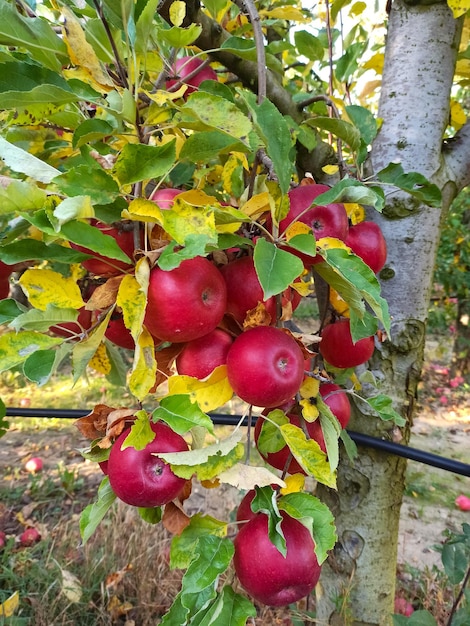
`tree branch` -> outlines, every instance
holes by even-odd
[[[457,193],[470,184],[470,123],[467,121],[465,125],[460,129],[452,139],[448,140],[444,143],[443,152],[444,165],[446,172],[445,179],[453,181],[457,189]]]

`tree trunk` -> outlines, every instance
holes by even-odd
[[[392,321],[391,334],[377,349],[370,366],[376,377],[378,389],[364,389],[367,394],[385,393],[392,398],[394,407],[408,422],[403,431],[364,413],[363,406],[356,406],[350,428],[372,435],[407,442],[412,421],[414,401],[422,364],[426,320],[442,216],[456,193],[455,182],[449,188],[450,179],[443,168],[442,140],[449,117],[449,101],[461,27],[445,3],[409,6],[400,0],[392,3],[388,29],[383,80],[378,116],[383,122],[371,153],[371,165],[375,173],[392,162],[400,162],[405,172],[419,172],[440,186],[444,193],[443,205],[440,209],[424,206],[410,196],[393,189],[386,189],[387,202],[383,213],[368,216],[380,224],[388,244],[387,264],[380,274],[383,293],[389,304]],[[319,594],[317,617],[319,624],[391,625],[395,590],[398,529],[406,466],[404,460],[360,447],[358,457],[353,464],[343,458],[338,471],[338,492],[326,491],[325,499],[335,512],[339,540],[333,555],[323,569]]]

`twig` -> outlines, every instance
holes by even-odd
[[[98,1],[99,0],[93,0],[97,13],[102,23],[109,41],[111,45],[117,68],[120,80],[123,86],[127,88],[129,87],[126,72],[124,67],[121,62],[117,48],[113,37],[107,20],[103,12],[102,7]]]
[[[470,566],[467,571],[458,595],[457,596],[453,604],[446,626],[451,626],[453,618],[455,614],[459,604],[464,594],[465,588],[470,578]]]
[[[233,0],[236,5],[243,11],[245,11],[248,15],[253,28],[254,37],[257,55],[258,92],[258,105],[266,98],[266,86],[267,82],[266,77],[266,57],[263,38],[263,34],[261,26],[259,14],[254,4],[253,0]]]

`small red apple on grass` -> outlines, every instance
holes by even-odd
[[[298,392],[304,376],[304,357],[301,349],[293,337],[279,329],[269,326],[259,326],[245,331],[235,339],[227,355],[227,375],[234,392],[244,401],[255,406],[270,407],[278,406],[291,398]]]
[[[144,323],[151,334],[160,340],[181,343],[187,342],[202,337],[215,329],[224,316],[227,298],[226,286],[220,271],[205,256],[184,260],[176,269],[165,271],[158,267],[153,268],[150,273],[148,292],[148,299]]]
[[[217,73],[199,57],[184,56],[176,60],[170,73],[170,76],[166,82],[166,87],[168,91],[174,91],[179,88],[181,84],[189,85],[185,93],[185,97],[193,92],[198,90],[199,85],[206,80],[213,80],[217,81]]]
[[[0,550],[1,550],[5,547],[7,539],[6,537],[6,533],[2,531],[0,531]]]
[[[20,545],[24,547],[30,547],[41,540],[41,535],[39,531],[34,527],[27,527],[21,534],[19,538],[20,540]]]
[[[374,351],[374,336],[361,339],[354,344],[351,335],[349,319],[342,319],[324,327],[322,334],[322,339],[319,345],[319,350],[324,359],[333,367],[345,369],[355,367],[364,363],[370,359]]]
[[[37,457],[32,457],[26,462],[24,466],[26,471],[30,472],[31,473],[35,473],[41,471],[43,468],[43,462],[41,458]]]
[[[460,510],[463,511],[470,511],[470,497],[464,496],[466,495],[461,494],[456,498],[455,503]]]
[[[284,606],[297,601],[311,593],[318,581],[321,569],[314,552],[314,542],[308,529],[300,522],[281,511],[282,520],[281,525],[286,541],[287,552],[285,558],[270,541],[268,533],[268,516],[260,512],[241,527],[234,541],[235,549],[233,562],[235,571],[242,586],[255,600],[269,606]]]
[[[408,602],[404,597],[396,596],[394,603],[394,610],[396,614],[403,615],[409,617],[414,613],[414,609],[410,602]]]
[[[119,499],[130,505],[140,507],[154,507],[163,505],[173,500],[181,492],[187,481],[175,475],[168,464],[155,455],[160,452],[173,452],[188,451],[188,446],[185,440],[164,423],[159,421],[150,425],[155,434],[155,439],[140,451],[132,447],[121,448],[124,441],[129,433],[130,429],[124,430],[114,443],[111,449],[108,461],[107,472],[111,487]]]
[[[231,336],[222,329],[217,328],[204,336],[187,343],[175,361],[178,374],[203,379],[210,375],[215,368],[226,363],[227,355],[233,341]]]

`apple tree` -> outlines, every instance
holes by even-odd
[[[387,5],[378,38],[371,38],[363,3],[333,2],[311,9],[296,1],[181,0],[26,2],[0,1],[1,236],[0,370],[19,369],[29,380],[44,386],[67,359],[72,363],[72,383],[91,370],[130,390],[134,401],[126,407],[96,406],[76,424],[91,444],[84,454],[101,465],[104,476],[95,501],[84,510],[79,527],[86,542],[117,498],[136,508],[147,522],[173,525],[171,565],[185,570],[182,587],[161,624],[243,624],[257,613],[254,602],[277,606],[293,603],[317,589],[316,616],[325,623],[390,624],[393,608],[399,512],[404,485],[404,460],[355,446],[345,429],[348,425],[367,434],[407,442],[422,361],[425,325],[440,229],[452,200],[470,182],[469,133],[458,91],[468,78],[466,3],[392,1]],[[235,526],[206,515],[187,516],[183,506],[195,481],[210,489],[228,483],[249,494]],[[321,324],[315,333],[298,328],[290,319],[303,297],[316,296]],[[220,438],[209,415],[237,397],[243,414],[231,433]],[[252,460],[251,428],[256,418],[255,445],[266,466]],[[319,484],[314,496],[303,489],[306,474]],[[237,574],[234,585],[220,583],[229,567]]]

